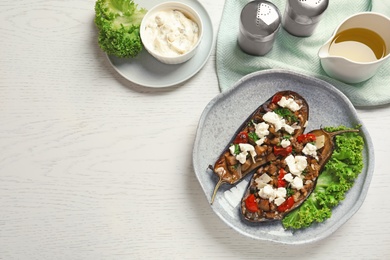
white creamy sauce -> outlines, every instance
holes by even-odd
[[[167,10],[158,12],[150,17],[146,23],[145,30],[147,45],[157,53],[164,56],[169,56],[173,57],[182,55],[190,51],[196,44],[199,38],[199,29],[197,23],[185,16],[181,11],[175,10]]]

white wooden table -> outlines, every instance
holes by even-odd
[[[202,70],[188,81],[175,87],[155,89],[138,86],[122,78],[110,65],[108,60],[96,44],[93,0],[61,1],[2,0],[0,7],[0,259],[244,259],[390,259],[390,204],[388,200],[390,184],[389,158],[390,140],[388,134],[390,106],[358,110],[358,114],[369,130],[375,147],[376,164],[375,171],[365,202],[357,213],[329,238],[313,244],[298,246],[289,246],[252,240],[237,233],[222,222],[211,209],[192,169],[192,147],[199,118],[207,103],[219,93],[215,64],[215,50]],[[200,0],[211,16],[215,33],[217,33],[224,2]]]

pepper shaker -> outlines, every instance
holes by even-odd
[[[328,5],[328,0],[288,0],[286,3],[285,12],[282,20],[282,24],[283,28],[291,34],[296,36],[305,37],[312,35]]]
[[[273,4],[267,1],[261,0],[256,0],[250,2],[245,5],[241,12],[239,28],[238,43],[241,49],[248,54],[260,56],[268,53],[272,49],[275,38],[281,23],[281,16],[277,7]]]

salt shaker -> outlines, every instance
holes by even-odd
[[[245,5],[241,12],[239,28],[238,43],[241,49],[248,54],[252,55],[261,56],[267,54],[272,49],[276,34],[280,27],[281,21],[281,16],[277,7],[273,4],[267,1],[261,0],[256,0],[250,2]]]
[[[282,20],[282,24],[283,28],[291,34],[296,36],[305,37],[312,35],[328,5],[328,0],[288,0],[286,3],[285,12]]]

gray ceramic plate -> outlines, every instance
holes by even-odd
[[[112,56],[108,56],[110,63],[119,74],[128,80],[139,85],[156,88],[168,87],[176,85],[185,81],[194,76],[206,63],[211,53],[213,45],[213,29],[211,20],[205,8],[197,0],[177,0],[192,7],[198,12],[204,24],[204,32],[201,44],[199,45],[197,54],[187,62],[176,65],[170,65],[164,64],[158,61],[145,50],[142,51],[137,57],[133,58],[123,59]],[[147,9],[166,1],[157,0],[137,0],[139,6]]]
[[[199,123],[193,149],[193,165],[195,173],[209,202],[216,182],[217,178],[207,167],[214,164],[218,157],[242,122],[261,104],[278,91],[291,90],[301,94],[307,101],[309,105],[309,121],[305,132],[325,126],[335,126],[344,125],[350,127],[362,124],[361,133],[365,140],[364,155],[364,168],[352,188],[347,194],[345,200],[332,210],[332,217],[320,224],[314,224],[308,228],[296,231],[285,230],[280,222],[264,223],[253,224],[241,219],[239,203],[248,183],[250,176],[235,186],[225,184],[221,186],[211,207],[218,216],[229,226],[243,235],[256,239],[278,242],[285,244],[302,244],[317,241],[330,235],[347,221],[361,206],[366,196],[372,176],[374,167],[374,154],[372,142],[366,128],[359,119],[351,102],[339,91],[331,85],[323,81],[310,77],[286,71],[275,70],[256,72],[244,77],[229,90],[220,94],[209,103],[202,114]]]

